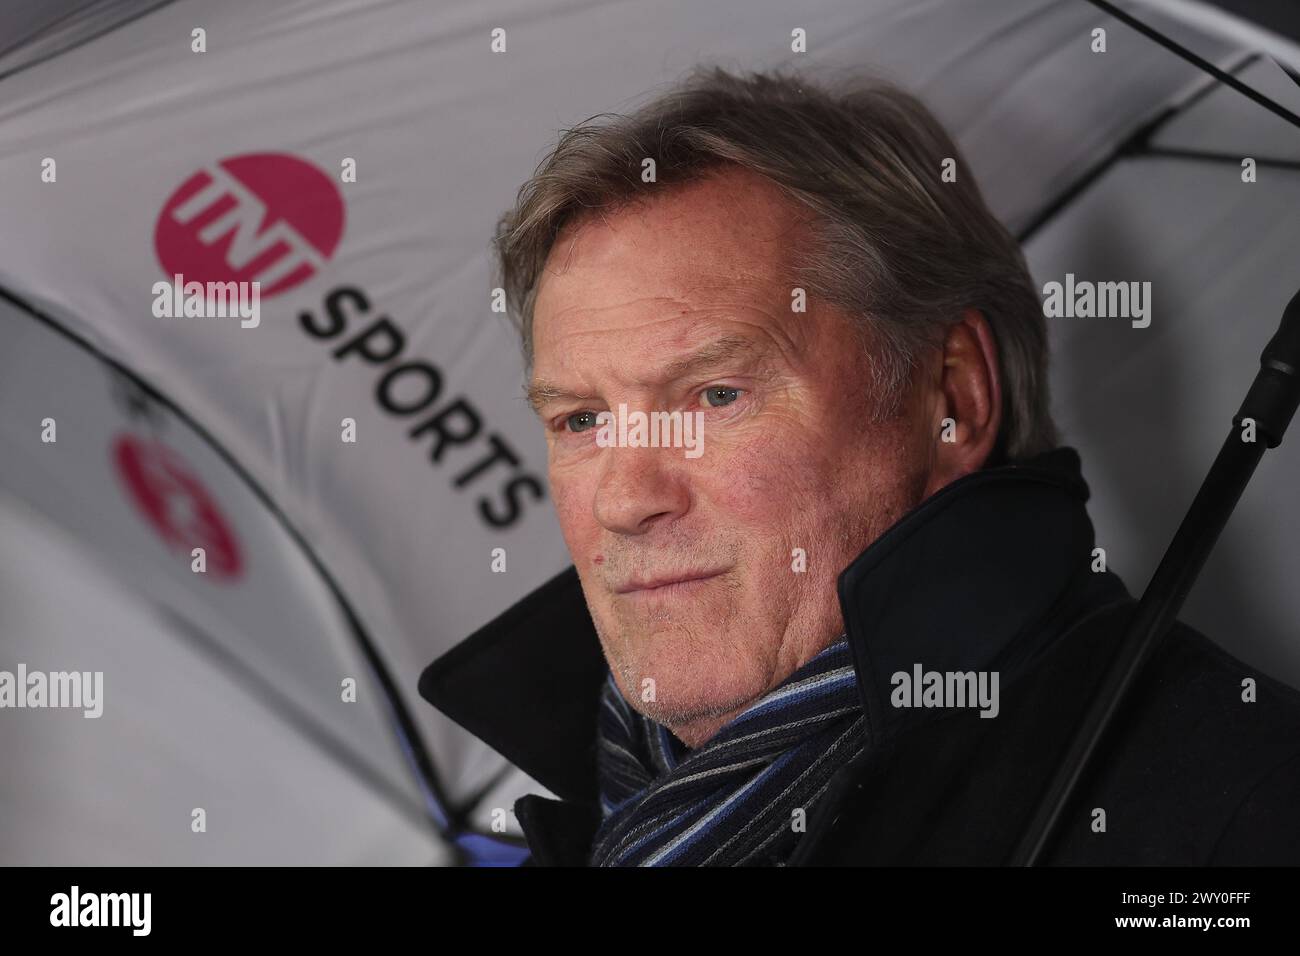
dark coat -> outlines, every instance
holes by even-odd
[[[1114,573],[1093,571],[1095,544],[1077,452],[1060,447],[1029,462],[982,470],[959,480],[925,501],[866,549],[839,577],[838,593],[867,720],[868,745],[861,759],[842,768],[814,808],[790,864],[1000,864],[1008,861],[1137,604]],[[1300,864],[1300,694],[1241,662],[1179,622],[1151,660],[1071,808],[1045,862],[1057,864]],[[536,865],[584,865],[598,817],[595,769],[597,706],[606,664],[572,566],[426,668],[419,685],[422,696],[560,797],[524,796],[514,806]],[[891,705],[892,675],[920,664],[927,671],[998,671],[1000,712],[990,720],[973,709],[902,708]],[[1256,680],[1256,701],[1243,701],[1243,679]],[[1095,807],[1105,811],[1105,832],[1094,831]]]

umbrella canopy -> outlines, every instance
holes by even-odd
[[[177,2],[51,5],[48,19],[15,23],[0,57],[0,438],[0,508],[6,565],[25,575],[0,601],[0,666],[104,671],[104,717],[30,714],[0,727],[24,768],[0,780],[0,857],[8,862],[509,861],[519,855],[493,828],[517,795],[539,788],[417,698],[414,681],[423,665],[570,563],[545,491],[545,442],[521,399],[519,347],[494,304],[489,241],[495,221],[560,129],[599,112],[626,110],[702,61],[736,69],[791,67],[835,79],[869,69],[920,94],[957,138],[993,209],[1022,239],[1037,282],[1149,282],[1150,323],[1073,315],[1050,318],[1055,413],[1068,442],[1081,449],[1107,564],[1140,591],[1199,482],[1297,278],[1300,129],[1129,25],[1081,0],[826,0],[794,11],[776,0],[731,5],[351,2],[288,0],[207,5]],[[1284,444],[1245,498],[1184,617],[1247,661],[1300,681],[1300,650],[1285,643],[1300,602],[1282,582],[1295,570],[1296,509],[1275,507],[1300,454]],[[1294,48],[1285,36],[1196,4],[1122,4],[1144,23],[1286,110],[1300,113],[1300,91],[1279,64]],[[262,281],[258,321],[160,315],[158,284],[178,274],[199,282]],[[221,840],[179,840],[202,807]],[[78,840],[67,821],[90,817],[109,839]]]

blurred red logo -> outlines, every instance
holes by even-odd
[[[185,282],[259,282],[262,298],[281,293],[306,281],[329,261],[341,240],[345,220],[342,195],[331,178],[314,165],[288,154],[268,153],[230,157],[193,174],[171,195],[160,213],[155,229],[155,251],[166,275],[183,275]]]
[[[203,484],[177,453],[159,441],[142,439],[131,435],[121,435],[114,443],[112,452],[117,469],[135,506],[170,548],[188,555],[197,547],[205,550],[207,573],[221,579],[236,579],[242,574],[243,561],[235,536]]]

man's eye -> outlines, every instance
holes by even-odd
[[[597,425],[596,413],[588,411],[582,411],[568,416],[565,420],[565,424],[568,430],[572,432],[578,432],[586,430]]]
[[[740,391],[735,388],[720,386],[714,386],[705,390],[703,394],[704,399],[713,407],[719,407],[727,405],[733,402],[739,397]]]

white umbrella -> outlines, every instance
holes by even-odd
[[[218,5],[176,3],[65,3],[55,24],[16,23],[0,53],[0,441],[0,499],[69,613],[55,620],[49,595],[0,605],[0,670],[17,663],[105,671],[105,717],[1,724],[24,752],[24,772],[1,781],[0,857],[15,862],[517,859],[517,846],[490,826],[533,783],[418,699],[414,684],[422,666],[569,563],[544,487],[545,446],[521,400],[518,349],[492,302],[488,241],[495,221],[561,127],[639,102],[702,61],[742,70],[783,66],[839,76],[870,68],[921,94],[956,136],[996,213],[1023,237],[1036,280],[1151,281],[1151,324],[1053,319],[1055,412],[1094,489],[1093,515],[1111,567],[1139,592],[1205,470],[1295,282],[1300,140],[1287,120],[1082,0],[830,0],[793,9],[777,0],[732,4],[508,4],[249,0]],[[1294,569],[1295,511],[1270,507],[1296,466],[1294,443],[1275,452],[1241,507],[1185,616],[1240,656],[1297,682],[1300,654],[1285,642],[1300,601],[1284,583]],[[1284,36],[1192,3],[1123,6],[1125,10],[1292,113],[1300,92],[1276,62],[1294,48]],[[153,284],[179,271],[201,280],[266,278],[259,323],[155,317]],[[83,760],[98,747],[121,755],[111,806],[97,804]],[[95,807],[111,840],[92,847],[63,834]],[[195,675],[180,699],[165,694],[177,646]],[[202,807],[222,841],[191,839],[191,811]],[[179,734],[223,750],[181,757],[168,736]],[[218,558],[202,575],[190,569],[196,541]],[[66,789],[60,801],[36,800],[32,781]],[[313,770],[290,768],[276,754],[296,748]],[[1244,157],[1256,159],[1257,182],[1240,181]],[[44,419],[56,420],[57,443],[41,442]],[[806,31],[807,53],[791,50],[794,30]]]

